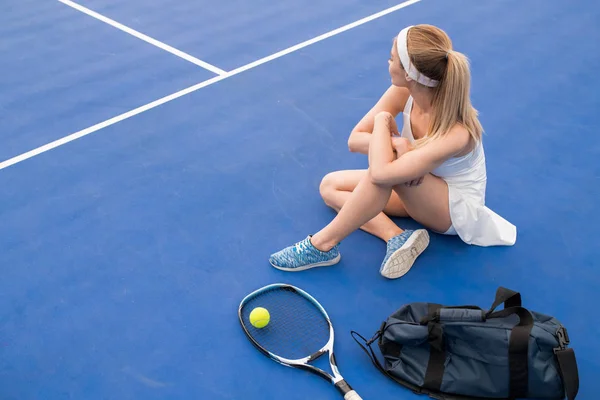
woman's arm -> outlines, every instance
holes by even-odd
[[[395,158],[392,146],[392,136],[397,134],[393,116],[386,113],[380,113],[376,117],[369,153],[369,167],[372,180],[379,185],[394,186],[410,182],[423,176],[432,171],[440,165],[447,159],[460,153],[470,143],[470,136],[464,127],[457,125],[441,138],[433,141],[420,148],[409,151]]]
[[[392,137],[398,135],[397,126],[394,117],[390,114],[386,112],[381,112],[374,117],[374,127],[372,135],[372,139],[368,151],[368,159],[371,172],[375,169],[379,170],[393,161],[398,158],[395,152],[392,141]]]
[[[348,140],[348,146],[350,151],[364,154],[368,154],[374,124],[375,116],[384,110],[394,116],[402,112],[409,95],[408,89],[392,86],[390,86],[375,105],[359,122],[354,128],[351,133]]]

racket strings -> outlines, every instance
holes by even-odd
[[[280,287],[260,293],[249,299],[242,307],[242,322],[251,337],[264,349],[280,357],[291,359],[298,359],[310,356],[321,349],[329,341],[330,335],[329,324],[324,314],[311,300],[292,290]],[[249,314],[256,307],[264,307],[270,312],[270,322],[266,327],[258,329],[252,326],[249,320]]]

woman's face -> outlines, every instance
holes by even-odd
[[[396,39],[395,39],[390,53],[389,66],[389,72],[391,79],[392,85],[400,87],[406,87],[407,82],[405,78],[405,72],[400,61],[396,45]]]

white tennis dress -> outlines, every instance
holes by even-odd
[[[487,178],[484,148],[481,141],[476,148],[465,156],[448,159],[431,173],[445,180],[449,190],[449,203],[452,226],[446,234],[456,234],[466,243],[481,246],[512,245],[516,242],[516,227],[508,221],[497,214],[485,205],[485,197]],[[415,140],[411,130],[410,115],[413,103],[411,95],[406,104],[403,114],[403,125],[401,136],[406,138],[412,142]]]

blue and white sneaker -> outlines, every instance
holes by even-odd
[[[416,259],[428,246],[430,238],[427,230],[423,229],[417,230],[407,230],[400,234],[390,239],[387,244],[387,250],[386,255],[381,265],[380,272],[384,277],[391,279],[399,278],[407,273],[414,263]]]
[[[337,245],[328,252],[324,252],[319,250],[313,246],[310,240],[310,234],[307,238],[274,254],[271,255],[269,261],[272,266],[278,269],[286,271],[301,271],[316,267],[333,265],[339,262],[341,257]]]

